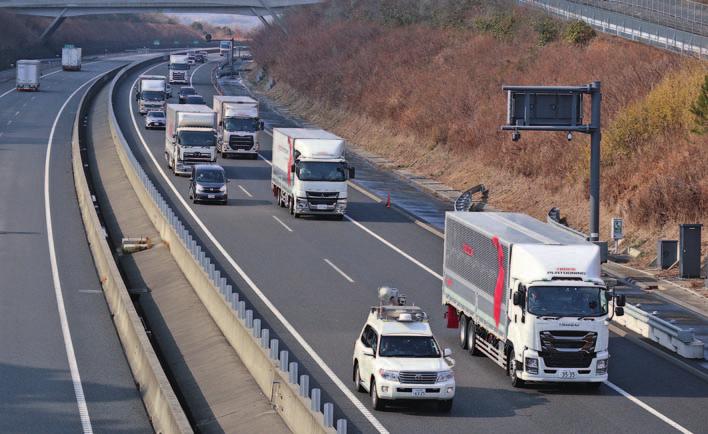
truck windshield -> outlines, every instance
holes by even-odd
[[[176,64],[171,64],[170,67],[173,70],[189,70],[189,64],[183,63],[174,63]]]
[[[380,340],[379,351],[379,356],[386,357],[413,358],[438,358],[442,356],[435,340],[429,336],[389,336],[383,335]]]
[[[142,94],[142,99],[146,101],[163,101],[165,98],[165,94],[164,92],[156,91],[143,91]]]
[[[346,181],[346,173],[344,163],[338,162],[302,162],[297,165],[297,175],[300,180],[305,181],[317,181],[340,182]]]
[[[607,314],[608,308],[606,295],[604,289],[596,287],[552,286],[533,286],[528,288],[528,312],[538,316],[558,316],[562,317],[573,316],[579,317],[590,316],[601,316]]]
[[[227,118],[223,121],[225,130],[231,132],[235,131],[252,133],[258,131],[258,123],[257,119],[251,118]]]
[[[204,147],[208,147],[215,146],[215,135],[210,131],[182,131],[178,133],[179,143],[184,146]]]

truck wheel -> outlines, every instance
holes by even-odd
[[[375,409],[373,410],[381,411],[385,409],[385,406],[384,401],[379,398],[377,393],[375,380],[371,381],[370,391],[372,407]]]
[[[512,348],[509,352],[507,360],[507,372],[511,380],[511,385],[516,388],[520,388],[524,386],[524,381],[517,376],[516,369],[515,351]]]
[[[354,383],[356,391],[361,393],[366,391],[365,390],[362,384],[360,375],[359,370],[358,363],[355,363],[354,368]]]
[[[463,313],[460,317],[458,325],[459,335],[459,344],[462,349],[468,349],[468,335],[467,337],[468,329],[468,319]]]
[[[441,412],[448,413],[451,411],[453,404],[453,400],[452,399],[448,400],[438,401],[438,408]]]
[[[470,354],[474,356],[478,356],[482,354],[480,352],[476,347],[476,341],[478,337],[476,334],[474,321],[468,319],[467,326],[467,348]]]

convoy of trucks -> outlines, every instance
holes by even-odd
[[[291,214],[297,217],[306,214],[328,214],[343,218],[347,205],[347,180],[354,177],[354,169],[349,167],[345,158],[345,140],[326,131],[317,129],[287,128],[274,128],[273,133],[272,160],[272,191],[279,206],[288,207]]]
[[[225,157],[239,155],[245,155],[257,160],[259,151],[258,132],[263,130],[263,122],[259,120],[258,102],[252,98],[245,96],[230,96],[214,95],[213,100],[213,108],[217,114],[218,135],[217,150]]]
[[[174,54],[170,55],[168,69],[169,67],[169,83],[172,84],[178,83],[185,84],[189,83],[189,72],[190,66],[188,60],[188,55],[178,55]]]
[[[38,91],[40,86],[39,80],[40,78],[40,60],[17,60],[16,81],[16,90],[21,91]]]
[[[136,96],[138,103],[140,113],[145,115],[148,111],[155,110],[164,110],[167,102],[167,81],[164,76],[154,75],[143,75],[139,77]]]
[[[203,105],[179,104],[168,104],[166,113],[165,156],[168,167],[177,175],[191,175],[191,164],[203,162],[216,162],[216,113],[207,106]]]
[[[442,305],[447,309],[447,326],[458,329],[460,345],[474,354],[484,354],[507,370],[513,386],[520,387],[525,381],[542,382],[583,382],[596,386],[608,379],[608,317],[611,313],[610,300],[614,297],[601,278],[600,247],[524,214],[489,212],[447,212],[445,223]],[[624,298],[618,295],[615,300],[615,315],[623,315]]]
[[[82,49],[69,44],[66,44],[62,49],[62,66],[63,70],[68,71],[81,71],[82,55]]]

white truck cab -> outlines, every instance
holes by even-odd
[[[365,325],[355,343],[353,358],[353,379],[357,391],[370,393],[373,409],[384,410],[387,401],[400,400],[437,400],[440,411],[447,412],[451,411],[455,390],[455,383],[453,371],[454,361],[450,359],[451,349],[441,349],[431,330],[427,316],[419,306],[404,306],[405,300],[395,288],[382,287],[379,291],[381,303],[377,306],[371,308]]]

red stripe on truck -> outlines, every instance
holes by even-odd
[[[505,275],[504,264],[504,254],[503,249],[498,237],[494,236],[491,241],[497,250],[498,262],[498,272],[494,295],[494,319],[497,328],[499,326],[501,311],[501,307],[503,295]]]

